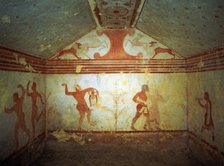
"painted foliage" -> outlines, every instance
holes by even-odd
[[[99,30],[94,30],[89,33],[60,51],[50,58],[55,60],[64,59],[123,59],[154,59],[179,59],[181,58],[177,53],[163,45],[154,39],[136,29],[105,30],[101,29]]]
[[[158,130],[162,129],[167,130],[179,130],[186,129],[186,120],[187,116],[186,111],[186,79],[185,74],[170,74],[166,75],[160,74],[155,74],[151,75],[147,74],[109,74],[111,75],[101,74],[98,75],[94,74],[83,75],[52,75],[47,77],[47,93],[51,94],[48,99],[48,125],[49,129],[53,129],[84,130],[112,131],[117,130],[125,130],[129,131],[134,130]],[[141,87],[147,87],[147,91]]]

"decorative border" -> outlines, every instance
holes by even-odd
[[[186,59],[187,69],[186,67],[186,72],[188,73],[197,72],[212,71],[219,70],[223,70],[224,68],[224,48],[220,48],[218,49],[213,50],[200,54],[196,55]]]
[[[29,55],[13,50],[1,47],[0,48],[0,70],[10,71],[27,72],[46,74],[103,74],[126,73],[168,73],[189,73],[209,71],[222,70],[224,69],[224,48],[218,49],[185,59],[158,59],[126,60],[62,60],[47,60]],[[79,68],[79,70],[76,69]]]
[[[0,70],[13,71],[25,72],[40,73],[44,73],[45,67],[45,60],[40,58],[36,57],[20,52],[6,48],[0,47]]]
[[[178,132],[188,132],[188,130],[155,130],[151,131],[147,130],[139,130],[135,131],[127,130],[116,130],[118,131],[112,130],[111,131],[109,130],[102,131],[92,130],[87,131],[89,130],[64,130],[65,132],[70,133],[80,133],[95,134],[120,134],[135,133],[162,133],[173,132],[171,133]],[[53,132],[57,130],[48,130],[48,133],[52,133]]]

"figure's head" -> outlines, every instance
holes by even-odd
[[[76,49],[78,49],[83,45],[81,43],[77,42],[75,42],[72,47]]]
[[[36,90],[36,82],[33,82],[32,86],[32,90]]]
[[[206,100],[210,100],[208,92],[204,92],[204,99]]]
[[[142,84],[142,91],[144,91],[147,92],[145,91],[149,92],[149,88],[148,85],[144,84],[143,86]]]
[[[75,87],[76,91],[81,91],[81,89],[80,85],[77,84]]]
[[[19,98],[19,96],[17,92],[16,92],[14,93],[13,94],[13,102],[17,102]]]

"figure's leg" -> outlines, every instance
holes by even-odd
[[[171,59],[175,59],[175,55],[172,51],[171,49],[168,53],[174,57]]]
[[[34,139],[36,134],[35,131],[36,124],[35,124],[37,120],[37,106],[34,105],[32,108],[32,120],[31,118],[32,125],[33,137],[32,138]]]
[[[18,121],[15,126],[14,133],[16,146],[16,151],[19,147],[19,140],[18,136],[19,132],[19,126]]]
[[[140,111],[137,111],[135,116],[132,120],[131,128],[132,130],[136,130],[134,126],[134,125],[141,115],[142,114],[138,112]]]
[[[159,124],[160,120],[159,113],[157,109],[155,112],[154,123],[155,121],[155,127],[157,130],[161,130],[159,125],[161,124]]]
[[[32,135],[33,133],[32,137],[34,140],[35,136],[35,117],[32,116],[31,123],[32,121]]]
[[[27,134],[28,138],[28,143],[30,140],[30,131],[26,126],[24,121],[24,129],[23,129],[26,134]]]
[[[212,140],[215,141],[215,138],[214,131],[212,131]]]
[[[82,126],[84,117],[85,116],[85,112],[81,111],[79,111],[80,116],[79,121],[78,130],[82,130]]]
[[[212,140],[215,141],[215,135],[214,130],[214,126],[212,126],[211,130],[212,136]]]
[[[87,118],[88,124],[91,124],[91,112],[88,108],[88,110],[86,110],[87,114]]]
[[[41,112],[38,116],[38,107],[37,106],[33,106],[33,112],[35,112],[35,115],[34,116],[36,121],[38,122],[43,114],[43,111],[41,111]]]
[[[156,119],[154,120],[155,124],[155,128],[158,130],[160,130],[159,123],[158,121],[160,120]]]
[[[154,59],[157,54],[156,52],[155,52],[151,59]]]
[[[37,123],[43,115],[43,111],[41,111],[41,112],[37,118],[36,119]]]
[[[201,128],[201,132],[203,132],[205,128],[204,123]]]
[[[146,121],[144,125],[144,129],[147,130],[151,130],[153,128],[150,128],[150,120],[149,111],[148,113],[144,113],[145,118],[146,116]]]
[[[25,120],[24,120],[22,125],[21,126],[22,130],[25,132],[28,137],[28,139],[27,143],[29,143],[30,139],[30,131],[27,127],[25,123]]]

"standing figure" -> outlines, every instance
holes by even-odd
[[[136,114],[132,120],[131,128],[132,130],[136,130],[134,126],[134,125],[141,115],[142,115],[143,113],[146,118],[146,122],[144,126],[144,129],[149,129],[149,125],[150,121],[149,116],[149,110],[151,107],[150,95],[149,94],[148,95],[149,91],[148,85],[142,85],[142,90],[136,94],[133,98],[133,100],[136,104],[137,102],[136,110],[137,110]]]
[[[32,87],[32,92],[29,92],[29,90],[30,80],[27,85],[27,96],[30,96],[32,100],[32,115],[31,119],[33,132],[33,140],[35,137],[36,132],[35,134],[36,124],[36,122],[38,122],[43,114],[43,111],[41,111],[41,112],[38,116],[38,111],[37,100],[39,96],[40,99],[42,104],[44,104],[44,103],[42,99],[41,94],[37,91],[36,86],[36,82],[33,82]]]
[[[197,98],[199,104],[203,109],[204,107],[205,112],[204,117],[204,123],[201,128],[201,132],[205,131],[203,130],[205,129],[209,131],[211,131],[212,137],[213,142],[215,140],[214,131],[215,129],[212,117],[212,104],[210,99],[209,96],[208,92],[204,92],[204,97],[203,99]]]
[[[16,151],[19,147],[19,129],[21,129],[27,134],[28,138],[28,143],[30,139],[30,132],[26,125],[25,120],[25,115],[23,111],[23,103],[25,94],[25,90],[23,86],[19,84],[18,87],[22,89],[22,94],[19,98],[19,94],[17,92],[13,93],[13,99],[14,105],[10,108],[5,108],[5,112],[8,113],[16,112],[16,117],[17,117],[15,125],[14,133],[16,145]]]
[[[90,105],[92,106],[93,103],[92,102],[95,96],[96,99],[94,104],[97,103],[99,94],[97,90],[94,88],[90,87],[82,90],[80,86],[78,85],[76,85],[76,91],[74,92],[69,92],[68,89],[67,84],[62,84],[62,86],[65,86],[65,94],[71,96],[73,96],[77,102],[77,103],[76,107],[79,113],[80,117],[79,119],[78,130],[82,130],[82,126],[84,117],[85,117],[85,113],[87,113],[87,118],[88,124],[91,124],[91,120],[90,119],[91,115],[91,111],[87,104],[85,100],[85,97],[86,93],[89,93],[89,97]]]
[[[161,102],[165,102],[164,98],[158,93],[158,90],[156,90],[155,93],[155,95],[151,96],[151,100],[152,104],[150,111],[150,126],[153,122],[154,124],[155,129],[160,130],[159,125],[159,120],[160,122],[159,115],[159,103]]]

